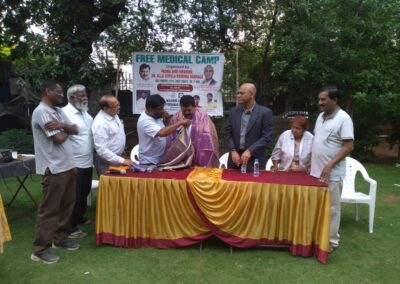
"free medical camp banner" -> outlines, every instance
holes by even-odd
[[[220,91],[223,75],[224,59],[224,55],[220,53],[198,54],[200,53],[158,53],[136,52],[133,56],[133,114],[139,114],[145,110],[145,102],[147,97],[154,94],[160,94],[166,101],[165,109],[171,116],[180,110],[179,101],[183,95],[190,95],[194,97],[196,106],[207,112],[211,116],[223,116],[223,106],[222,97]]]

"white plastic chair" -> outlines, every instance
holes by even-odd
[[[366,170],[362,164],[356,160],[350,157],[346,157],[346,174],[345,178],[343,182],[343,188],[341,198],[342,203],[355,203],[355,220],[358,221],[359,219],[359,207],[361,203],[368,204],[369,208],[369,232],[372,233],[373,231],[374,216],[376,199],[377,182],[370,178]],[[359,170],[364,180],[369,183],[369,194],[365,194],[361,192],[355,192],[355,176]]]
[[[92,180],[91,186],[91,190],[87,197],[87,204],[88,206],[92,206],[92,192],[93,190],[97,190],[99,185],[99,180]]]
[[[273,166],[272,158],[269,158],[266,164],[266,168],[265,169],[266,171],[270,171],[272,166]]]
[[[219,158],[219,162],[220,162],[219,168],[223,168],[221,167],[227,168],[228,159],[229,155],[228,151],[227,153],[225,153]]]
[[[132,161],[138,164],[139,162],[139,144],[138,144],[133,147],[131,152],[130,157]]]

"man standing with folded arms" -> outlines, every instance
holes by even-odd
[[[321,112],[317,119],[314,131],[314,139],[312,149],[311,170],[310,174],[322,181],[327,182],[331,196],[331,213],[330,236],[330,253],[339,246],[339,231],[341,210],[340,203],[343,181],[346,171],[346,162],[345,157],[352,151],[353,147],[354,136],[353,123],[351,117],[337,105],[340,92],[336,85],[322,88],[318,96],[318,102]]]
[[[273,127],[273,118],[272,111],[268,108],[260,105],[255,102],[256,88],[254,84],[246,83],[241,85],[237,93],[238,102],[240,106],[235,107],[231,109],[226,127],[224,133],[229,152],[228,164],[228,168],[240,169],[242,165],[248,168],[246,169],[252,172],[255,159],[258,158],[260,169],[265,168],[266,162],[266,146],[271,142]]]
[[[93,166],[93,158],[94,150],[92,133],[91,128],[93,119],[88,113],[88,99],[85,86],[81,85],[72,85],[67,91],[68,104],[63,109],[63,111],[73,124],[74,123],[78,128],[78,134],[70,137],[74,150],[73,154],[76,170],[76,199],[74,209],[71,218],[71,231],[70,238],[80,238],[84,237],[88,234],[79,229],[77,225],[88,224],[92,223],[84,217],[87,207],[87,197],[91,190]]]
[[[50,251],[51,245],[55,248],[60,247],[69,250],[75,250],[79,249],[79,244],[69,239],[71,214],[73,210],[75,201],[75,166],[72,154],[74,150],[69,136],[78,134],[77,126],[71,124],[67,117],[57,105],[61,104],[63,100],[63,90],[60,84],[54,81],[48,80],[42,83],[41,88],[41,102],[32,115],[32,128],[34,141],[36,168],[36,173],[42,176],[43,196],[38,208],[35,230],[35,237],[31,259],[34,261],[39,261],[49,264],[58,262],[59,258]]]

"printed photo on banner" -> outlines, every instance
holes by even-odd
[[[148,81],[150,78],[150,69],[151,69],[149,65],[147,64],[141,64],[139,68],[139,74],[141,79],[145,81]]]
[[[143,112],[145,109],[146,100],[149,95],[150,97],[150,90],[136,90],[136,107],[138,111]]]
[[[140,114],[145,108],[145,99],[149,96],[155,94],[161,95],[166,100],[165,110],[172,115],[180,110],[179,101],[183,95],[189,95],[193,96],[197,107],[200,107],[211,116],[221,116],[223,113],[223,103],[220,90],[222,82],[224,65],[224,55],[220,53],[161,53],[135,52],[132,57],[133,67],[133,94],[136,94],[136,99],[132,100],[133,104],[133,114]]]

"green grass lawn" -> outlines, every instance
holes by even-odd
[[[361,217],[359,222],[354,221],[354,205],[342,204],[341,247],[331,255],[327,265],[322,265],[314,258],[293,257],[287,249],[256,248],[244,250],[235,249],[232,256],[229,252],[229,246],[214,238],[206,240],[203,244],[203,251],[199,252],[199,246],[163,250],[147,248],[135,249],[127,249],[95,245],[94,227],[83,227],[90,235],[80,241],[81,249],[74,252],[57,250],[56,254],[62,258],[59,264],[47,265],[31,261],[30,257],[34,233],[34,227],[36,212],[30,199],[22,191],[11,207],[6,208],[13,240],[5,244],[5,252],[0,257],[0,283],[187,283],[363,283],[400,283],[400,188],[393,185],[400,182],[400,168],[375,164],[366,164],[367,170],[372,178],[378,181],[377,201],[373,234],[368,233],[368,209],[366,205],[361,205]],[[16,186],[13,179],[1,180],[0,191],[5,204],[10,200]],[[41,186],[39,176],[33,176],[27,183],[36,200],[40,199]],[[95,207],[89,208],[89,215],[94,219]],[[366,192],[366,184],[359,182],[364,186]]]

